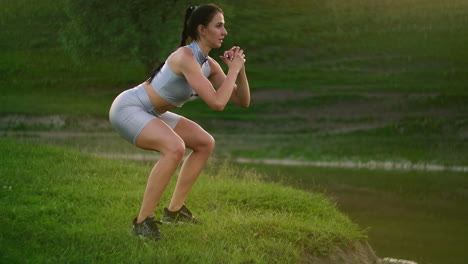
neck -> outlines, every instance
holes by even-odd
[[[204,56],[208,56],[208,55],[212,48],[210,47],[205,43],[201,40],[197,40],[198,45]]]

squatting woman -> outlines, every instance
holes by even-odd
[[[207,105],[216,111],[222,111],[229,100],[241,107],[248,107],[250,103],[250,91],[245,69],[245,53],[238,45],[226,50],[220,58],[229,68],[225,74],[219,64],[207,54],[214,48],[220,48],[227,33],[222,9],[213,4],[186,8],[184,25],[180,47],[169,56],[163,65],[156,69],[149,79],[136,87],[125,91],[116,98],[111,107],[109,117],[111,123],[121,136],[139,148],[161,152],[162,156],[154,166],[149,176],[139,214],[133,221],[132,231],[136,235],[159,239],[161,235],[154,216],[154,211],[174,173],[183,159],[187,147],[193,151],[183,161],[170,204],[163,211],[162,222],[188,222],[200,223],[185,206],[186,197],[197,179],[214,148],[215,142],[212,136],[196,123],[169,110],[181,107],[187,102],[198,97],[205,101]]]

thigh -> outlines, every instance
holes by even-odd
[[[190,120],[184,117],[180,117],[180,119],[177,124],[174,130],[183,140],[186,146],[187,147],[193,150],[197,149],[199,147],[214,147],[214,140],[212,136],[199,125],[193,121]]]
[[[138,136],[136,140],[136,146],[143,149],[159,151],[159,152],[166,153],[175,149],[185,148],[184,142],[182,138],[173,131],[166,123],[159,119],[153,119],[147,123]]]
[[[179,115],[168,111],[164,113],[163,113],[160,118],[163,121],[171,128],[174,129],[177,125],[179,121],[179,120],[183,117]]]
[[[112,125],[121,136],[132,144],[136,144],[136,139],[144,127],[152,120],[157,118],[157,117],[148,113],[135,94],[135,89],[131,89],[122,93],[114,100],[109,113],[109,120]]]

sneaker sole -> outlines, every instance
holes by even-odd
[[[179,221],[175,222],[167,221],[160,221],[164,224],[169,225],[182,225],[187,224],[187,222],[183,222]]]

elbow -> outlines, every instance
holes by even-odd
[[[215,111],[220,112],[224,110],[225,106],[225,104],[216,103],[218,104],[214,104],[210,107]]]
[[[221,112],[224,110],[224,107],[214,107],[212,108],[214,111]]]
[[[244,100],[237,103],[238,106],[242,108],[248,108],[250,105],[250,99],[246,100]]]
[[[241,108],[249,108],[250,104],[250,102],[245,102],[239,105]]]

